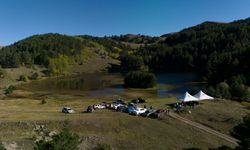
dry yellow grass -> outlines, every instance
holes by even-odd
[[[204,132],[168,117],[162,120],[145,118],[138,116],[132,116],[124,113],[116,112],[109,110],[98,110],[93,113],[82,113],[87,107],[89,105],[106,101],[110,102],[118,96],[101,97],[89,99],[83,96],[78,96],[60,95],[60,98],[55,98],[59,96],[55,96],[35,97],[33,93],[22,91],[16,91],[12,96],[4,100],[0,100],[0,108],[1,112],[0,117],[0,133],[1,131],[0,140],[7,141],[31,142],[34,135],[32,129],[35,124],[45,124],[50,128],[48,129],[59,131],[64,120],[69,120],[72,130],[80,135],[84,139],[88,137],[95,138],[91,141],[85,140],[85,145],[94,145],[100,142],[110,144],[116,149],[179,149],[195,147],[206,149],[223,145],[233,146],[231,144],[219,138]],[[168,108],[165,104],[170,103],[175,101],[175,98],[160,98],[148,97],[147,100],[148,101],[147,106],[152,106],[156,108]],[[221,103],[214,103],[205,103],[201,106],[206,106],[207,111],[212,110],[227,116],[236,117],[230,113],[221,113]],[[77,112],[73,114],[64,114],[60,112],[63,106],[70,106]],[[239,105],[225,101],[224,109],[234,107],[240,110],[244,111],[246,110]],[[208,112],[199,114],[199,117],[204,118],[208,117]],[[45,104],[41,104],[41,99],[45,99],[47,103]],[[129,99],[132,97],[124,97]],[[198,107],[196,111],[200,111]],[[196,115],[194,111],[192,114]],[[229,130],[227,127],[225,130]]]

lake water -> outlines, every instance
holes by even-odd
[[[123,95],[127,93],[135,92],[142,95],[151,93],[150,94],[157,97],[163,97],[171,95],[177,96],[184,93],[185,91],[189,91],[193,89],[198,89],[203,85],[199,81],[200,79],[198,75],[190,73],[172,73],[156,74],[157,84],[156,88],[148,89],[127,89],[123,87],[123,77],[121,74],[99,73],[89,74],[80,75],[75,77],[53,78],[45,80],[38,81],[34,81],[30,83],[21,85],[19,88],[21,89],[33,91],[45,91],[50,92],[56,94],[64,94],[79,93],[87,95],[92,97],[99,96],[119,95]]]

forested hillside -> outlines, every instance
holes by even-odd
[[[103,57],[112,57],[121,61],[120,70],[124,72],[141,70],[148,71],[153,71],[170,72],[176,71],[180,72],[189,71],[196,72],[202,75],[211,87],[209,89],[219,97],[239,99],[250,99],[250,91],[249,87],[250,83],[250,18],[236,21],[230,23],[205,22],[190,28],[185,29],[179,32],[164,35],[160,37],[153,37],[141,35],[134,35],[130,34],[126,35],[106,37],[78,36],[69,36],[57,34],[53,34],[35,35],[3,48],[0,51],[0,65],[3,67],[17,67],[21,65],[27,65],[38,64],[49,68],[55,66],[60,65],[64,66],[68,64],[81,64],[94,54],[100,55]]]
[[[210,91],[217,92],[217,96],[238,99],[248,99],[250,98],[248,85],[250,85],[250,59],[249,61],[250,53],[250,19],[246,19],[229,23],[225,23],[205,22],[199,25],[185,29],[177,33],[164,35],[165,40],[157,43],[141,47],[132,55],[127,53],[121,57],[122,63],[121,63],[124,70],[130,70],[146,68],[153,71],[159,71],[163,72],[168,71],[194,71],[203,75],[211,86]],[[216,86],[216,89],[211,88]]]
[[[17,67],[23,64],[27,65],[36,64],[47,66],[49,65],[49,61],[50,59],[59,57],[61,55],[67,56],[71,59],[71,63],[82,63],[87,54],[96,51],[100,51],[104,48],[102,46],[94,42],[81,38],[73,37],[64,35],[56,34],[45,34],[43,35],[35,35],[28,38],[15,43],[9,46],[2,48],[0,54],[0,63],[2,67]]]

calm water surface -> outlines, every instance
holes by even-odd
[[[125,89],[123,86],[123,77],[121,74],[99,73],[93,74],[86,74],[74,77],[54,78],[49,79],[40,81],[35,81],[28,84],[24,84],[18,88],[33,91],[43,91],[52,92],[58,94],[65,94],[65,93],[69,94],[73,92],[77,92],[86,93],[91,96],[99,96],[106,95],[104,96],[114,95],[118,95],[133,91],[134,89]],[[156,74],[157,80],[157,87],[153,89],[147,90],[140,90],[136,91],[141,93],[150,91],[154,96],[158,97],[162,97],[170,95],[174,95],[176,96],[182,94],[186,91],[189,91],[193,89],[198,89],[203,85],[199,82],[200,78],[196,74],[188,73],[166,73],[164,74]]]

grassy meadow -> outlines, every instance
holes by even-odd
[[[133,116],[123,113],[110,110],[98,110],[91,113],[84,113],[87,106],[105,101],[109,103],[119,97],[111,96],[90,98],[79,95],[45,95],[25,91],[17,90],[11,95],[0,101],[0,108],[2,113],[0,115],[0,140],[7,142],[15,141],[20,148],[31,149],[32,143],[36,134],[32,129],[37,125],[45,125],[51,130],[59,132],[62,127],[62,123],[66,120],[69,120],[72,131],[76,132],[81,136],[83,140],[81,145],[81,149],[93,149],[99,143],[108,143],[115,149],[182,149],[194,147],[205,149],[216,147],[223,145],[234,146],[224,140],[171,118],[166,115],[163,119],[155,119],[145,118],[138,116]],[[184,116],[208,126],[228,134],[232,126],[240,121],[240,118],[249,111],[239,103],[224,100],[212,102],[207,101],[195,108],[191,114],[181,114]],[[156,108],[167,108],[167,104],[175,101],[175,97],[163,98],[157,98],[148,96],[146,105]],[[76,112],[73,114],[62,114],[61,109],[65,106],[71,106]],[[137,91],[129,92],[128,95],[123,95],[124,98],[128,100],[135,96]],[[238,110],[231,114],[232,108]],[[47,102],[44,104],[40,103],[43,99]],[[230,120],[236,121],[233,125]],[[221,121],[222,117],[226,121]],[[218,121],[214,122],[216,118]]]

